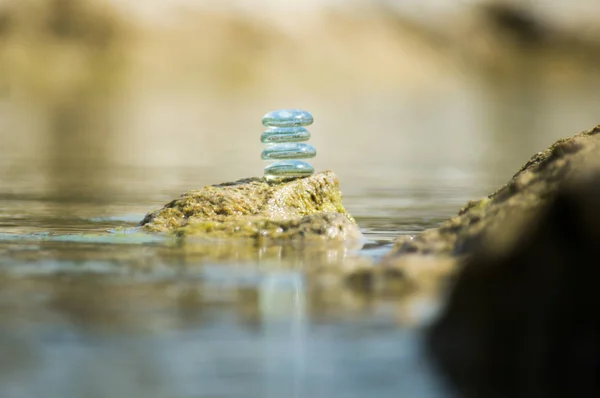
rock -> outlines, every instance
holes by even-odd
[[[597,376],[600,365],[600,292],[597,287],[600,273],[600,168],[587,176],[563,183],[556,193],[546,185],[544,190],[535,190],[549,195],[541,213],[527,221],[507,248],[500,253],[493,245],[493,233],[480,241],[478,250],[472,255],[458,277],[446,309],[430,331],[428,341],[429,352],[439,368],[463,397],[541,397],[600,396]],[[534,173],[527,181],[535,180],[537,175],[554,176],[561,180],[573,173],[568,164],[574,161],[573,154],[587,148],[591,134],[570,140],[564,140],[533,159],[517,174]],[[509,201],[515,195],[509,184],[494,196]]]
[[[485,244],[492,250],[501,253],[509,249],[524,226],[544,208],[564,184],[600,169],[600,125],[593,129],[569,138],[559,140],[547,149],[534,155],[513,177],[505,186],[483,199],[469,202],[457,215],[442,223],[439,227],[425,231],[418,235],[400,237],[394,246],[377,267],[351,270],[347,276],[350,286],[376,294],[402,296],[407,291],[427,290],[434,296],[447,282],[448,278],[457,272],[473,252]],[[488,239],[483,241],[485,235]]]
[[[144,231],[174,233],[180,236],[189,236],[219,238],[263,238],[280,240],[301,239],[336,240],[359,240],[363,237],[354,220],[344,209],[338,180],[333,172],[327,171],[309,177],[280,182],[269,182],[264,179],[256,178],[245,179],[230,183],[209,186],[197,191],[189,191],[166,205],[161,209],[147,214],[140,224]]]
[[[456,270],[457,261],[453,258],[427,255],[409,254],[392,263],[383,263],[376,266],[360,267],[350,269],[345,277],[349,288],[368,294],[374,294],[402,298],[414,292],[425,290],[434,294],[449,274]]]
[[[398,240],[390,254],[383,261],[392,262],[398,257],[408,253],[430,254],[445,256],[456,256],[467,255],[472,252],[473,245],[484,232],[494,229],[496,233],[495,237],[498,245],[504,244],[514,236],[514,232],[548,202],[548,198],[552,197],[563,183],[577,178],[593,169],[600,167],[600,126],[570,138],[559,140],[547,149],[534,155],[513,177],[507,184],[484,199],[470,202],[454,217],[444,222],[437,228],[428,230],[414,237],[403,237]]]

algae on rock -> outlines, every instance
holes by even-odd
[[[244,179],[234,182],[208,186],[200,190],[186,192],[178,199],[172,201],[159,210],[147,214],[140,224],[143,229],[150,232],[164,232],[175,233],[179,236],[194,236],[220,238],[244,238],[297,239],[316,238],[326,240],[356,240],[362,236],[354,220],[344,209],[338,179],[332,171],[326,171],[309,177],[279,182],[269,182],[260,178]]]
[[[560,139],[547,149],[534,155],[512,178],[508,183],[484,199],[470,202],[455,216],[444,222],[439,227],[425,231],[418,236],[399,239],[386,261],[407,253],[413,253],[456,256],[470,253],[484,233],[493,238],[496,245],[508,244],[522,225],[541,210],[562,185],[600,168],[600,125],[593,129],[568,138]]]
[[[575,180],[585,184],[589,176],[600,172],[600,125],[593,129],[568,138],[560,139],[547,149],[534,155],[512,178],[507,184],[483,199],[469,202],[458,214],[442,223],[439,227],[427,230],[415,236],[402,236],[377,267],[352,270],[347,277],[348,281],[361,281],[362,289],[375,290],[388,295],[390,290],[397,292],[409,289],[424,289],[434,291],[462,266],[469,257],[483,249],[501,256],[511,250],[517,240],[527,235],[556,195]]]

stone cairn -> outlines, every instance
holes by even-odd
[[[261,159],[274,162],[264,167],[264,175],[267,180],[281,180],[309,176],[315,172],[313,166],[306,162],[298,159],[308,159],[316,156],[316,149],[311,145],[302,142],[310,140],[310,132],[304,127],[313,123],[313,116],[306,111],[294,109],[283,109],[270,112],[263,116],[262,123],[267,129],[261,134],[261,142],[266,146],[261,155]]]

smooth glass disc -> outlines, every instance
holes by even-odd
[[[267,179],[289,178],[311,176],[314,172],[314,168],[307,162],[296,160],[283,160],[272,163],[264,168],[264,174]]]
[[[316,156],[316,149],[312,145],[301,143],[283,143],[281,144],[276,144],[268,145],[266,149],[262,151],[261,158],[265,160],[300,159],[312,158]]]
[[[297,109],[282,109],[269,112],[262,117],[262,124],[265,126],[281,127],[300,126],[305,126],[313,123],[313,117],[309,112]]]
[[[309,140],[311,136],[308,130],[303,127],[297,126],[295,127],[273,127],[269,128],[262,133],[261,138],[261,143],[272,144],[276,143],[293,142],[298,142],[305,141]]]

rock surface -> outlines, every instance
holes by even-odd
[[[600,294],[597,288],[600,270],[600,168],[590,175],[567,182],[552,196],[539,214],[525,223],[510,246],[501,252],[486,242],[470,257],[458,277],[445,311],[430,332],[428,342],[429,351],[436,364],[462,397],[537,397],[600,396],[597,376],[600,365]]]
[[[547,149],[534,155],[513,177],[505,186],[483,199],[470,202],[455,216],[444,222],[437,228],[426,230],[417,236],[401,236],[387,255],[382,258],[380,266],[351,270],[347,276],[349,284],[358,289],[385,295],[425,289],[435,295],[448,282],[448,277],[456,273],[470,256],[484,245],[491,252],[503,253],[510,249],[522,231],[547,206],[549,202],[564,185],[600,171],[600,125],[593,129],[568,138],[559,140]]]
[[[547,149],[534,155],[513,177],[506,185],[482,200],[469,202],[457,215],[444,222],[437,228],[428,230],[414,237],[403,237],[399,239],[391,253],[386,257],[387,262],[399,256],[410,253],[459,256],[471,253],[475,242],[487,231],[494,230],[496,243],[500,245],[509,241],[521,223],[525,222],[544,206],[562,184],[578,178],[600,166],[600,125],[593,129],[579,134],[573,137],[559,140]]]
[[[363,238],[354,220],[344,209],[338,179],[332,171],[326,171],[309,177],[280,182],[269,182],[259,178],[245,179],[230,183],[208,186],[196,191],[190,191],[156,211],[147,214],[140,224],[144,231],[174,233],[180,236],[188,236],[218,238],[242,238],[286,240],[303,239],[332,240],[359,240]]]

